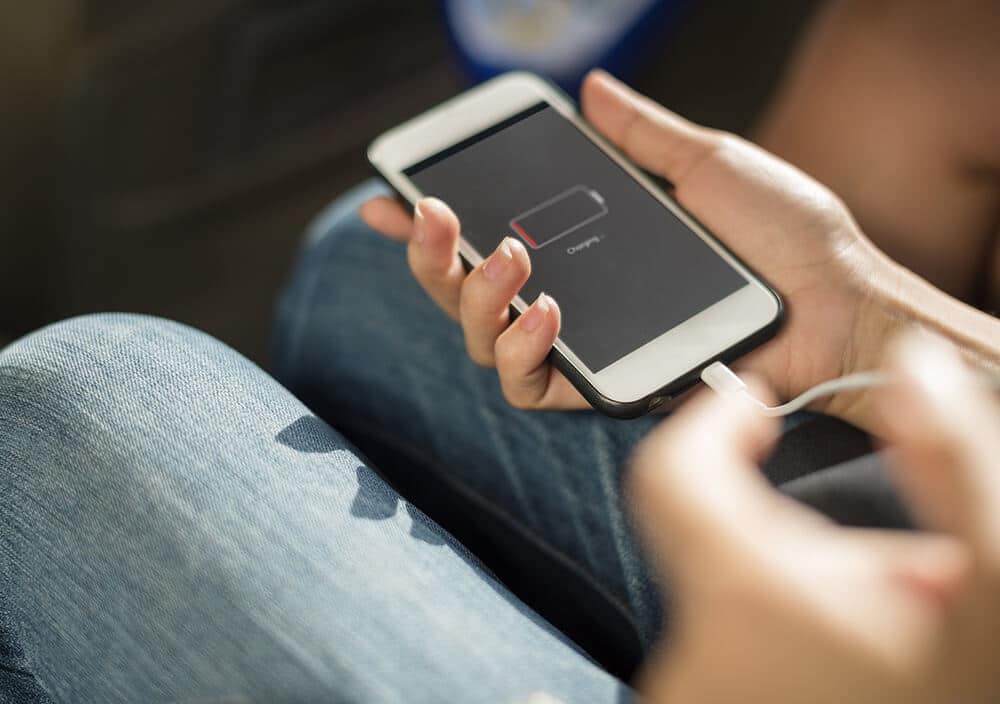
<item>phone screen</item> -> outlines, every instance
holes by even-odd
[[[597,372],[748,284],[748,280],[554,108],[542,102],[405,170],[405,174],[422,192],[447,201],[462,221],[463,235],[483,256],[488,256],[506,235],[522,240],[532,260],[532,275],[520,294],[530,303],[542,290],[556,298],[563,315],[560,337],[592,372]]]

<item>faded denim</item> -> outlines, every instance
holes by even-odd
[[[620,422],[589,413],[524,413],[503,402],[494,374],[467,361],[458,328],[444,319],[408,275],[402,248],[365,229],[353,215],[356,205],[382,187],[370,183],[346,196],[314,223],[276,320],[273,378],[229,348],[187,327],[138,315],[95,315],[49,326],[0,352],[0,700],[96,702],[517,701],[541,690],[568,702],[629,700],[632,692],[607,670],[627,675],[657,637],[662,623],[661,594],[635,542],[620,487],[628,452],[657,419]],[[813,439],[796,442],[767,471],[808,501],[810,476],[802,478]],[[827,427],[823,463],[832,464],[857,452],[857,433]],[[851,464],[865,496],[890,492],[874,468]],[[600,666],[550,623],[556,623],[602,661]],[[437,518],[437,523],[400,496],[400,490]]]

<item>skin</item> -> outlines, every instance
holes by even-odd
[[[900,533],[838,527],[772,489],[756,465],[776,440],[780,424],[755,412],[751,406],[703,391],[645,439],[635,457],[630,487],[645,537],[673,591],[672,637],[647,662],[638,684],[652,702],[892,703],[993,702],[1000,700],[1000,666],[996,654],[1000,621],[1000,482],[995,470],[1000,451],[1000,407],[971,375],[950,346],[928,335],[909,336],[892,352],[889,366],[895,382],[878,397],[890,442],[894,443],[897,482],[918,518],[935,533]]]
[[[990,0],[960,0],[945,3],[922,0],[837,0],[825,4],[803,41],[792,66],[754,135],[757,143],[803,169],[842,196],[868,236],[892,258],[929,280],[942,290],[985,309],[997,310],[1000,297],[1000,98],[996,77],[1000,74],[1000,4]]]
[[[737,136],[697,126],[641,96],[603,72],[593,72],[582,87],[582,113],[595,128],[636,163],[674,183],[674,196],[741,258],[779,290],[787,305],[787,322],[777,337],[740,361],[736,370],[760,375],[781,399],[793,397],[818,383],[853,372],[881,368],[891,336],[910,327],[928,328],[955,340],[976,363],[992,368],[1000,358],[998,321],[942,293],[889,258],[865,236],[844,205],[832,192],[794,167]],[[409,262],[415,277],[447,314],[461,322],[470,356],[478,363],[496,367],[507,399],[516,407],[527,409],[588,408],[585,400],[547,360],[561,322],[558,304],[547,296],[535,301],[523,317],[511,325],[507,306],[530,274],[530,260],[524,246],[508,238],[467,277],[457,255],[460,225],[454,213],[441,201],[429,197],[419,201],[413,218],[394,199],[378,198],[363,205],[361,215],[371,227],[407,244]],[[814,408],[840,417],[878,434],[880,428],[870,392],[851,392],[822,400]]]

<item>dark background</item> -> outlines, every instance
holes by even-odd
[[[467,83],[453,57],[436,2],[208,0],[0,0],[0,343],[64,316],[99,310],[141,311],[178,319],[207,331],[264,363],[273,300],[289,268],[301,232],[308,219],[339,192],[369,175],[363,148],[375,134],[460,90]],[[655,98],[695,120],[746,133],[778,79],[788,51],[816,3],[812,0],[761,0],[751,3],[692,0],[690,9],[660,40],[632,81]]]

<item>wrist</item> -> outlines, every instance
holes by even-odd
[[[920,290],[909,271],[872,246],[870,263],[863,271],[862,293],[853,325],[843,356],[841,372],[843,376],[882,369],[888,356],[891,341],[909,329],[920,325],[919,321],[913,314],[916,300],[926,297],[926,292]],[[880,434],[880,418],[874,401],[879,389],[872,388],[856,391],[841,392],[830,399],[823,411],[876,435]]]
[[[876,250],[872,268],[866,274],[865,293],[862,297],[844,356],[842,375],[884,369],[893,341],[907,330],[918,329],[942,336],[957,346],[965,359],[973,365],[995,373],[1000,367],[1000,321],[950,296]],[[875,400],[878,388],[840,394],[831,399],[825,411],[877,435],[881,435],[881,419],[876,409]]]

